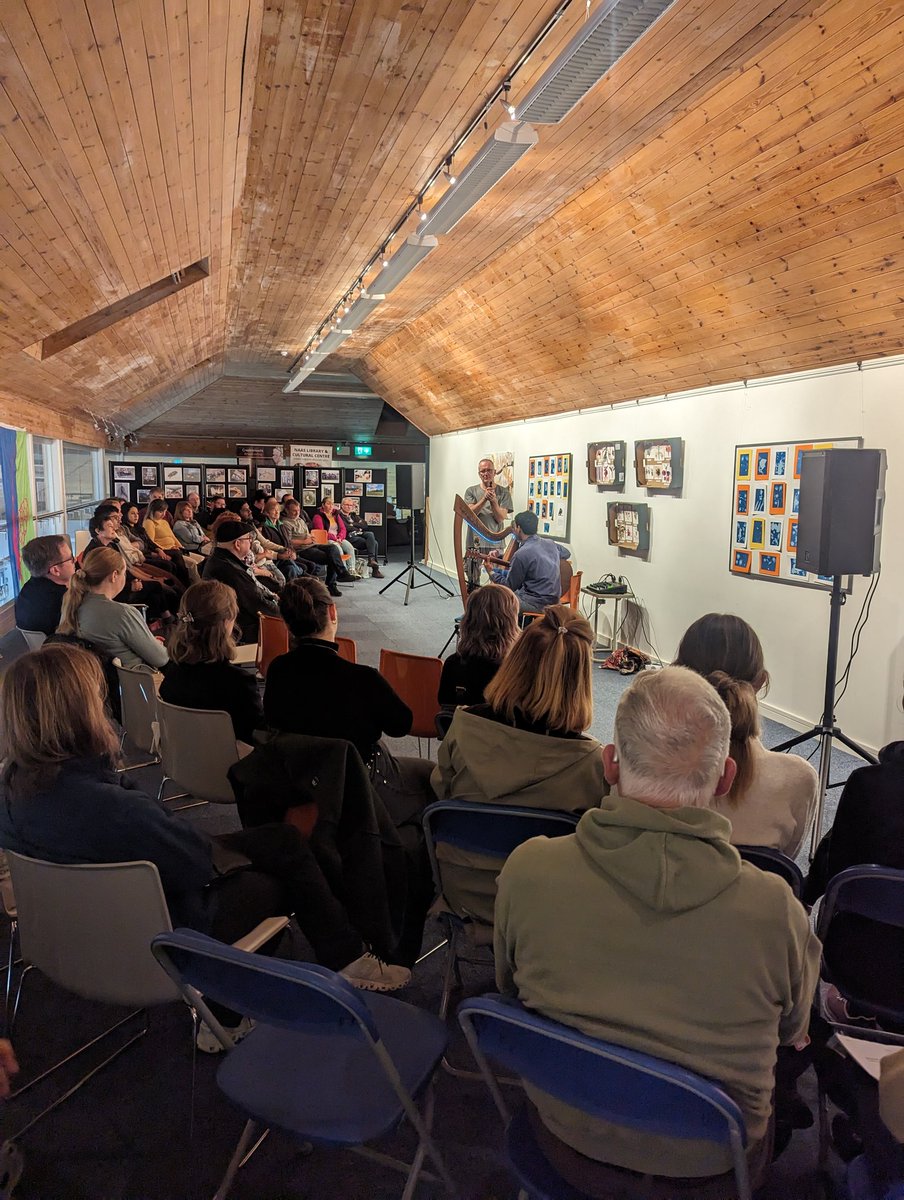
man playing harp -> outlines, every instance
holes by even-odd
[[[468,486],[464,494],[464,500],[471,511],[488,530],[497,533],[505,528],[513,508],[512,496],[508,488],[496,483],[496,470],[492,458],[482,458],[478,464],[480,484]],[[498,544],[485,541],[469,528],[467,550],[476,549],[484,553],[498,548]],[[467,569],[468,592],[480,584],[481,561],[468,558]]]

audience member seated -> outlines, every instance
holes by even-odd
[[[323,546],[315,545],[297,499],[291,499],[286,503],[281,518],[279,514],[279,502],[269,497],[265,505],[265,521],[263,532],[273,539],[277,535],[296,551],[299,558],[316,566],[326,566],[326,585],[332,597],[342,596],[337,586],[337,581],[350,583],[354,580],[345,568],[339,546],[334,542]]]
[[[89,531],[92,536],[82,555],[82,561],[95,549],[109,547],[119,555],[125,571],[125,585],[117,598],[120,602],[128,604],[140,604],[146,606],[150,617],[155,620],[174,612],[178,604],[179,592],[167,582],[149,577],[139,578],[139,568],[133,568],[129,555],[119,537],[121,528],[119,511],[101,506],[89,522]]]
[[[68,646],[53,646],[22,656],[7,673],[0,698],[6,755],[0,780],[0,842],[5,848],[34,857],[60,863],[103,863],[146,860],[156,864],[174,925],[198,929],[228,943],[236,940],[268,916],[293,913],[322,965],[345,972],[354,984],[356,968],[373,960],[295,827],[282,822],[213,837],[171,813],[114,770],[118,741],[103,711],[103,678],[91,655]],[[367,975],[367,988],[390,991],[408,981],[408,971],[385,966],[378,981]],[[215,1050],[218,1044],[209,1032],[197,1042],[200,1049]],[[243,1022],[239,1032],[247,1032],[250,1024]]]
[[[598,806],[608,789],[604,774],[600,743],[583,732],[592,724],[592,628],[587,620],[564,605],[551,606],[520,635],[484,692],[486,702],[471,708],[458,708],[440,748],[432,782],[436,798],[579,812]],[[442,864],[444,897],[454,912],[487,924],[492,923],[496,876],[503,861],[457,848],[439,845],[436,852]]]
[[[264,571],[268,572],[281,590],[287,580],[306,574],[308,569],[304,564],[298,562],[296,551],[289,546],[287,539],[276,533],[273,539],[268,538],[262,522],[257,524],[257,511],[246,501],[241,505],[239,516],[242,521],[252,527],[253,533],[252,549],[255,556],[256,565]]]
[[[68,538],[61,535],[48,535],[31,539],[21,550],[22,559],[30,574],[15,600],[15,619],[17,628],[42,633],[48,636],[55,632],[59,623],[63,598],[77,565]]]
[[[211,547],[210,540],[195,517],[195,511],[189,501],[177,502],[174,512],[174,522],[172,531],[183,550],[196,553],[208,553]]]
[[[136,503],[124,502],[121,512],[121,523],[117,533],[129,562],[136,561],[145,567],[153,567],[156,572],[163,572],[167,577],[166,582],[177,589],[180,594],[188,584],[188,576],[183,569],[182,578],[184,582],[176,576],[178,568],[150,538],[143,527],[141,511]],[[132,558],[137,552],[143,556],[143,560]]]
[[[151,513],[151,506],[159,501],[165,501],[165,493],[163,488],[159,487],[150,488],[148,495],[148,503],[142,513],[141,516],[142,523],[147,520]],[[171,528],[173,523],[173,518],[168,506],[164,503],[165,510],[162,514],[163,518]]]
[[[255,730],[263,726],[262,707],[254,675],[231,664],[236,652],[232,632],[239,612],[234,590],[217,580],[206,580],[189,588],[181,599],[177,620],[168,639],[170,666],[160,688],[160,696],[166,702],[193,709],[226,711],[231,715],[236,741],[252,745]]]
[[[193,518],[198,520],[201,512],[201,499],[199,493],[195,492],[188,492],[186,498],[192,509]]]
[[[265,507],[266,503],[269,498],[268,493],[262,490],[257,490],[254,494],[251,501],[251,505],[253,513],[252,519],[254,524],[258,527],[262,526],[266,520]]]
[[[442,706],[452,708],[462,705],[477,705],[484,702],[484,689],[494,677],[501,663],[517,640],[519,633],[519,607],[517,599],[511,590],[496,584],[488,584],[470,593],[460,625],[457,651],[444,661],[437,702]]]
[[[172,517],[165,500],[151,500],[143,525],[144,529],[151,541],[155,543],[171,562],[174,573],[187,586],[198,581],[199,577],[195,564],[183,558],[183,549],[173,531]]]
[[[381,579],[385,577],[379,568],[379,550],[376,535],[367,527],[358,511],[354,498],[347,497],[340,503],[340,511],[346,527],[346,538],[357,554],[366,554],[372,578]]]
[[[683,635],[675,662],[707,678],[724,700],[732,722],[731,755],[738,768],[731,790],[711,806],[731,821],[733,844],[770,847],[794,858],[800,850],[816,803],[818,776],[810,763],[798,755],[770,752],[761,743],[757,694],[769,684],[758,634],[743,619],[729,614],[707,614],[693,623]]]
[[[113,603],[126,584],[126,572],[120,552],[109,545],[86,552],[82,565],[75,573],[64,598],[59,633],[85,638],[97,649],[120,659],[124,667],[153,671],[162,669],[169,661],[165,646],[153,636],[138,611],[129,605]]]
[[[433,764],[420,758],[396,758],[381,740],[384,736],[403,737],[410,732],[413,713],[376,669],[341,659],[335,639],[338,627],[338,612],[322,582],[308,577],[288,583],[280,600],[280,610],[292,638],[292,650],[272,661],[268,669],[263,706],[268,724],[276,730],[347,739],[355,745],[368,768],[372,782],[385,803],[397,827],[407,821],[419,822],[421,810],[431,800],[430,775]]]
[[[216,543],[204,566],[204,580],[218,580],[232,588],[236,595],[238,610],[237,622],[243,643],[254,644],[258,639],[258,614],[275,615],[278,603],[276,596],[257,581],[245,562],[245,556],[250,552],[253,536],[251,527],[235,520],[226,520],[217,526],[215,534]]]
[[[755,1189],[770,1158],[772,1098],[778,1045],[804,1044],[818,972],[820,948],[803,909],[783,880],[742,862],[729,841],[730,825],[710,804],[731,790],[736,765],[729,756],[730,719],[716,691],[695,672],[675,667],[640,675],[619,701],[613,742],[603,752],[608,783],[619,791],[582,817],[575,835],[527,841],[512,853],[499,875],[495,925],[497,985],[503,994],[517,996],[528,1008],[589,1034],[671,1061],[720,1083],[739,1105],[745,1118],[752,1183]],[[654,1133],[617,1130],[529,1087],[534,1128],[544,1153],[566,1179],[588,1196],[734,1197],[727,1152],[706,1143],[668,1139]]]
[[[196,517],[200,524],[209,531],[211,525],[219,516],[227,511],[227,507],[225,497],[220,496],[209,499],[205,510],[199,511]]]
[[[271,729],[326,738],[341,738],[353,744],[363,760],[376,793],[382,801],[407,853],[409,897],[402,940],[396,948],[396,961],[411,967],[420,951],[424,920],[434,894],[421,824],[422,809],[432,800],[430,777],[433,763],[419,758],[395,757],[382,740],[383,736],[403,737],[411,730],[412,712],[377,670],[341,659],[335,640],[339,618],[329,592],[319,580],[307,577],[287,583],[280,601],[280,610],[291,635],[292,650],[269,663],[264,698],[264,713]]]
[[[558,542],[538,535],[538,518],[534,512],[526,511],[516,515],[514,519],[514,534],[518,544],[509,570],[493,569],[493,560],[502,558],[496,551],[492,553],[487,564],[492,580],[512,589],[518,599],[521,611],[538,612],[560,600],[562,593],[560,561],[570,557],[570,551]]]
[[[312,527],[327,532],[329,543],[338,545],[341,554],[348,557],[345,568],[351,576],[356,574],[356,554],[354,546],[348,539],[346,526],[340,510],[334,503],[332,497],[327,496],[323,501],[320,507],[313,516]],[[284,512],[290,498],[284,498],[283,503]],[[292,497],[291,503],[298,503]]]

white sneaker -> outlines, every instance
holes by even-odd
[[[209,1054],[215,1054],[223,1052],[224,1048],[218,1038],[208,1024],[202,1021],[199,1027],[196,1039],[196,1045],[199,1051]],[[232,1037],[235,1043],[241,1042],[253,1029],[255,1025],[254,1019],[246,1017],[236,1026],[223,1026],[224,1030]]]
[[[338,972],[356,988],[378,992],[391,992],[406,986],[411,980],[411,970],[402,966],[385,963],[368,951],[359,958],[346,966]]]

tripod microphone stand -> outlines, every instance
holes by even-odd
[[[819,739],[819,778],[816,809],[810,847],[810,858],[812,859],[821,834],[826,792],[828,787],[833,738],[869,763],[874,764],[878,761],[874,756],[845,734],[835,722],[835,698],[841,609],[847,600],[841,589],[841,575],[834,575],[830,599],[830,616],[823,713],[820,722],[806,731],[773,748],[777,752],[786,751],[814,737]]]
[[[407,563],[396,577],[379,590],[381,595],[393,585],[406,579],[404,606],[408,606],[411,590],[431,584],[440,591],[451,598],[454,594],[450,589],[435,579],[415,561],[415,510],[412,508],[410,520],[410,535],[409,558]],[[423,582],[415,582],[415,573],[423,577]]]

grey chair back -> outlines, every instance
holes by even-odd
[[[127,668],[117,663],[116,670],[119,682],[122,715],[121,722],[130,742],[137,748],[146,753],[157,754],[159,736],[157,707],[158,703],[157,690],[161,675]]]
[[[113,1004],[144,1007],[176,1000],[181,994],[155,960],[149,948],[154,937],[173,928],[155,864],[143,861],[108,864],[75,865],[50,863],[6,851],[15,895],[22,957],[58,985],[85,998]]]
[[[38,649],[42,646],[47,636],[43,631],[35,631],[19,628],[19,632],[23,635],[29,651]]]
[[[227,776],[229,769],[239,758],[232,720],[228,713],[218,710],[211,711],[191,709],[167,703],[158,697],[157,706],[160,729],[160,752],[165,776],[194,797],[214,803],[235,803],[235,797]]]
[[[19,657],[28,652],[31,648],[23,632],[19,628],[14,628],[0,638],[0,676],[4,674],[9,665]]]

